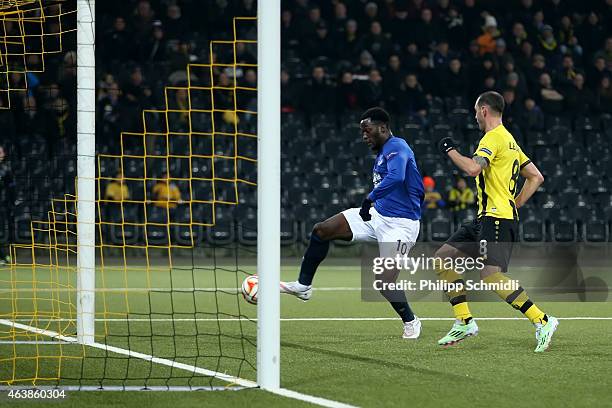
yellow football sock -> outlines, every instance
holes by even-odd
[[[507,276],[500,272],[496,272],[482,279],[486,283],[503,283],[509,288],[501,288],[495,291],[499,296],[514,308],[521,312],[533,323],[540,323],[545,324],[548,320],[546,314],[539,309],[529,298],[523,288],[519,286],[515,291],[511,289],[510,279]]]
[[[455,318],[467,324],[472,317],[467,301],[465,287],[465,283],[460,274],[451,269],[440,267],[436,271],[440,279],[449,283],[462,284],[461,289],[448,291],[446,293],[452,306]]]

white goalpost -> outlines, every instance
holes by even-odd
[[[258,37],[258,118],[257,205],[258,209],[257,244],[257,271],[259,278],[258,296],[257,351],[257,384],[264,389],[277,391],[280,387],[280,191],[280,49],[280,0],[259,0],[258,5],[258,19],[257,23]]]
[[[79,343],[86,344],[93,344],[95,340],[95,241],[96,228],[95,223],[96,204],[95,185],[95,110],[96,104],[95,83],[95,0],[78,0],[77,7],[77,164],[77,338]]]

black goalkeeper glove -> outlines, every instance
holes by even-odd
[[[360,209],[359,214],[363,220],[364,221],[366,222],[371,220],[371,216],[369,212],[370,209],[372,204],[372,201],[366,197],[363,201]]]
[[[457,143],[450,137],[445,137],[441,139],[440,139],[438,143],[438,147],[441,153],[445,155],[446,155],[452,150],[456,149],[457,147]]]

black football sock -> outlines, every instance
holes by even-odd
[[[302,261],[298,282],[304,285],[311,286],[314,276],[319,265],[325,258],[328,252],[330,243],[321,239],[321,238],[314,233],[311,236],[309,245],[304,254]]]
[[[415,317],[407,301],[404,291],[396,290],[381,290],[380,292],[389,302],[396,312],[401,318],[403,322],[408,322],[414,320]]]

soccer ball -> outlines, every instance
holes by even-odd
[[[257,275],[252,275],[245,278],[242,284],[241,291],[244,298],[247,302],[253,304],[257,304],[258,280]]]

